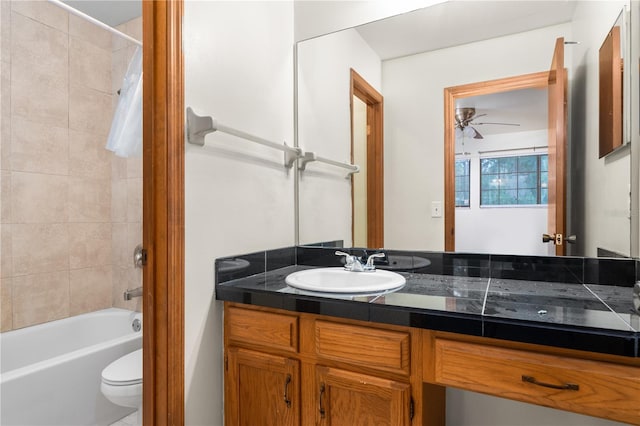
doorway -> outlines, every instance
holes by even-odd
[[[384,246],[384,194],[383,167],[383,96],[360,76],[355,70],[351,69],[350,97],[351,125],[351,162],[362,166],[359,173],[351,175],[352,181],[352,236],[353,246],[379,248]]]
[[[456,199],[455,195],[456,187],[456,173],[455,169],[456,155],[456,123],[455,118],[456,106],[460,105],[460,101],[474,97],[503,93],[526,89],[546,89],[548,84],[548,71],[513,77],[452,87],[445,89],[445,215],[445,251],[456,251]],[[490,249],[495,253],[495,249]]]

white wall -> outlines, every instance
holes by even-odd
[[[185,184],[185,384],[186,425],[222,425],[222,352],[222,304],[214,300],[214,259],[218,257],[285,246],[294,245],[294,191],[293,172],[284,169],[282,152],[248,142],[223,134],[207,135],[205,147],[186,145]],[[185,103],[201,115],[213,115],[223,124],[275,141],[293,142],[293,7],[291,2],[254,2],[186,1],[184,19]]]
[[[382,83],[385,100],[385,245],[397,249],[444,250],[444,218],[431,218],[430,207],[433,201],[444,201],[444,136],[443,121],[444,89],[452,86],[548,70],[556,38],[563,36],[571,39],[571,28],[568,23],[541,29],[387,61],[383,62]]]
[[[355,30],[351,29],[317,39],[308,40],[298,45],[298,62],[301,66],[298,73],[298,124],[298,145],[305,151],[311,151],[323,157],[342,162],[351,162],[350,83],[350,68],[354,69],[376,89],[380,90],[381,70],[380,59],[363,40]],[[309,163],[306,170],[300,173],[299,186],[299,213],[300,217],[299,236],[301,244],[332,240],[344,240],[347,246],[351,245],[351,183],[343,169],[318,163]]]
[[[551,255],[550,250],[555,250],[554,246],[542,242],[541,235],[547,232],[547,205],[534,206],[480,207],[480,149],[484,152],[483,156],[527,155],[547,152],[533,151],[534,147],[547,147],[547,129],[534,131],[504,133],[491,135],[486,134],[483,140],[466,139],[464,151],[470,154],[463,157],[471,160],[470,175],[470,208],[456,208],[455,217],[456,230],[455,251],[462,252],[525,255]],[[462,152],[462,148],[457,148],[455,152]],[[532,151],[521,151],[528,148]],[[505,152],[507,148],[512,152]]]
[[[572,188],[572,210],[571,214],[573,227],[567,231],[578,235],[581,247],[585,256],[596,256],[598,247],[629,255],[630,251],[629,186],[631,169],[630,162],[630,150],[626,147],[602,159],[598,158],[598,140],[599,136],[598,117],[599,100],[598,95],[598,51],[607,33],[613,25],[625,1],[589,1],[578,3],[573,20],[573,37],[581,43],[571,47],[573,54],[573,63],[569,63],[573,85],[570,114],[572,123],[571,133]]]

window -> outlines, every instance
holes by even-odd
[[[480,177],[481,181],[480,196],[480,204],[485,206],[496,205],[532,205],[548,203],[548,154],[534,155],[485,158],[480,159]]]
[[[455,207],[470,207],[470,162],[469,158],[464,160],[455,160]]]

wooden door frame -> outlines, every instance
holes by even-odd
[[[182,22],[183,0],[159,1],[144,0],[142,8],[143,29],[143,245],[147,252],[147,262],[143,272],[143,421],[145,425],[184,425],[184,158],[184,99],[182,43]]]
[[[532,88],[546,88],[548,84],[549,71],[535,73],[451,87],[444,89],[444,168],[445,177],[444,182],[444,213],[445,251],[455,251],[455,113],[456,101],[461,98]]]
[[[367,122],[370,127],[367,137],[367,247],[378,248],[384,247],[384,192],[383,159],[383,115],[384,103],[383,96],[361,76],[354,69],[350,69],[350,117],[351,139],[351,163],[354,161],[353,153],[354,149],[353,130],[353,97],[355,96],[362,100],[367,106]],[[351,196],[352,200],[352,242],[354,234],[354,201],[353,178],[352,174]]]

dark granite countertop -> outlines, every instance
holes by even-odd
[[[630,268],[627,259],[615,264],[594,265],[591,259],[582,260],[582,266],[578,265],[576,258],[567,258],[569,268],[563,268],[556,258],[526,258],[511,256],[514,260],[504,269],[508,257],[502,256],[498,260],[503,269],[493,270],[490,257],[485,271],[483,258],[476,255],[456,255],[447,261],[441,261],[447,254],[422,252],[419,259],[429,258],[431,266],[397,272],[404,276],[407,282],[404,287],[392,292],[350,295],[309,292],[289,287],[284,281],[288,274],[308,268],[339,265],[333,254],[334,249],[316,249],[294,247],[216,260],[216,299],[221,300],[359,320],[415,327],[632,357],[639,357],[640,317],[633,307],[632,287],[635,276],[635,264],[632,278],[626,276],[615,278],[619,283],[606,283],[621,269]],[[555,282],[551,280],[540,280],[538,273],[548,266],[543,259],[550,259],[553,269],[571,270],[572,282]],[[523,264],[537,266],[532,275]],[[594,280],[592,276],[604,276],[605,280]],[[607,273],[598,270],[598,266],[607,269]],[[565,277],[569,275],[553,273],[551,275]],[[519,276],[512,271],[523,270]]]

